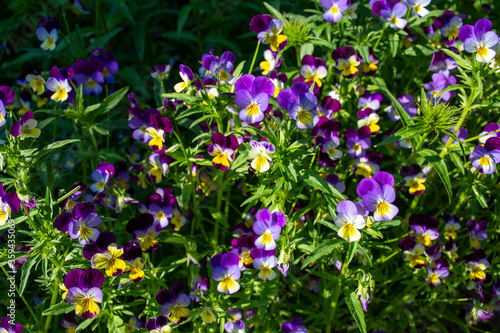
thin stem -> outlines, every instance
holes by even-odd
[[[59,282],[59,278],[57,275],[55,280],[54,281],[54,285],[51,300],[49,308],[53,306],[56,303],[58,294]],[[45,327],[44,331],[47,332],[48,332],[50,327],[53,315],[51,314],[52,315],[48,315],[45,323]]]
[[[64,9],[62,13],[63,14],[63,18],[66,29],[66,32],[68,36],[70,41],[70,45],[67,45],[70,51],[73,58],[73,52],[72,48],[73,42],[71,34],[68,23],[66,17]]]
[[[373,49],[377,49],[377,45],[378,46],[385,31],[386,27],[386,23],[384,22],[382,30],[378,39],[374,47],[373,48]]]
[[[17,285],[14,284],[15,289],[20,296],[30,313],[34,319],[36,323],[39,327],[41,327],[40,322],[39,322],[37,317],[33,311],[31,307],[26,300],[24,296],[25,295],[21,295],[17,286]],[[2,269],[8,279],[12,278],[11,277],[5,268],[5,267],[2,266]]]
[[[224,190],[223,185],[223,171],[219,171],[217,194],[217,200],[216,207],[217,207],[216,211],[220,213],[222,203],[223,193]],[[218,237],[219,231],[220,219],[215,219],[214,236],[213,241],[215,246],[219,245],[218,244]]]
[[[260,41],[258,41],[253,58],[252,62],[251,63],[250,68],[248,73],[251,74],[254,66],[255,62],[259,49],[260,45]]]

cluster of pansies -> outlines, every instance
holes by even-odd
[[[477,126],[465,127],[467,112],[488,106],[473,101],[494,88],[483,84],[481,75],[494,75],[499,39],[490,20],[481,18],[473,25],[465,24],[467,16],[449,11],[431,11],[431,0],[372,0],[363,7],[381,27],[371,45],[361,45],[347,38],[330,42],[327,52],[314,51],[297,43],[301,23],[294,16],[258,15],[249,20],[249,30],[257,35],[257,49],[248,74],[243,74],[235,52],[210,50],[200,58],[199,70],[184,64],[158,64],[147,76],[160,91],[156,105],[152,106],[135,92],[121,94],[129,101],[128,113],[115,144],[124,147],[119,155],[100,149],[93,132],[107,136],[109,131],[86,123],[92,112],[105,109],[118,93],[112,89],[119,66],[112,52],[91,46],[65,66],[24,75],[16,89],[0,86],[0,127],[5,126],[9,147],[1,150],[0,166],[22,164],[22,173],[7,173],[16,180],[5,183],[17,191],[6,192],[0,183],[0,228],[21,211],[35,234],[45,231],[54,239],[51,251],[61,244],[62,252],[51,263],[68,262],[51,273],[57,277],[51,307],[60,288],[66,317],[60,324],[69,331],[79,326],[71,312],[84,319],[100,320],[105,317],[133,313],[115,299],[126,296],[145,309],[125,325],[129,331],[142,327],[153,333],[167,333],[200,320],[204,328],[216,322],[228,333],[262,330],[255,316],[267,316],[262,307],[293,301],[299,287],[321,301],[328,313],[320,319],[301,306],[282,312],[276,326],[286,333],[303,333],[325,321],[329,332],[337,311],[355,316],[353,322],[362,330],[369,303],[376,301],[380,275],[372,272],[394,256],[405,264],[400,269],[435,298],[443,288],[465,288],[468,324],[490,318],[500,297],[495,255],[498,251],[485,244],[495,241],[496,213],[487,214],[476,207],[460,208],[475,198],[484,209],[487,195],[497,201],[497,167],[500,162],[500,124],[480,117]],[[51,197],[37,207],[39,196],[28,190],[31,179],[23,156],[48,153],[61,139],[38,151],[30,146],[42,140],[47,125],[33,108],[57,108],[82,133],[80,146],[95,150],[65,151],[65,172],[82,169],[83,175],[56,201]],[[407,55],[419,37],[425,37],[431,51],[418,49],[425,57],[394,97],[387,87],[400,83],[381,84],[381,76],[391,72],[389,53],[395,58],[400,39]],[[327,32],[338,26],[335,37],[357,19],[359,3],[351,0],[321,0],[312,12]],[[58,49],[59,20],[42,16],[35,31],[42,50],[53,53]],[[48,255],[34,243],[19,248],[14,267],[20,271],[27,260]],[[435,208],[441,193],[441,179],[451,200],[451,190],[458,190],[456,207]],[[21,333],[23,328],[3,317],[1,331]],[[379,43],[387,33],[397,45],[389,45],[385,55]],[[398,304],[411,306],[419,288]],[[260,44],[266,45],[261,61],[253,71]],[[77,0],[72,2],[73,11],[87,15]],[[55,153],[44,169],[64,159]],[[292,68],[285,53],[295,50]],[[165,82],[171,81],[174,93],[166,93]],[[416,79],[418,68],[431,72]],[[386,256],[379,253],[389,248],[395,251]],[[461,180],[450,186],[450,175]],[[170,78],[177,69],[181,80]],[[463,92],[468,83],[472,87],[469,95]],[[50,212],[50,219],[36,215]],[[311,35],[308,41],[321,39]]]

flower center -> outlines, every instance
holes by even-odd
[[[258,115],[260,110],[257,104],[250,104],[247,108],[247,114],[251,116]]]
[[[479,165],[481,166],[485,166],[490,164],[490,158],[487,156],[482,156],[479,160]]]
[[[298,113],[298,119],[300,123],[306,124],[310,122],[312,118],[311,114],[308,111],[304,110],[300,110]]]
[[[96,82],[94,80],[90,79],[87,83],[87,86],[90,87],[94,87],[96,86]]]
[[[421,6],[417,5],[414,7],[415,12],[418,12],[416,13],[420,12],[421,8]]]
[[[262,242],[264,243],[268,243],[272,241],[272,235],[269,233],[267,232],[262,235]]]
[[[339,12],[338,7],[335,6],[331,8],[331,12],[334,14],[337,14]]]
[[[392,17],[390,21],[392,23],[390,24],[396,25],[398,22],[398,18],[396,17]]]

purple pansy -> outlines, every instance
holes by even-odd
[[[470,241],[471,247],[473,250],[477,250],[481,248],[481,243],[479,242],[486,240],[488,237],[486,230],[487,228],[487,221],[483,219],[478,222],[474,220],[470,220],[467,225],[467,228],[470,233]]]
[[[293,84],[291,88],[283,89],[278,96],[278,105],[282,108],[288,111],[289,116],[296,121],[297,127],[300,129],[312,128],[318,123],[319,117],[315,112],[315,108],[317,104],[317,98],[313,94],[309,92],[309,88],[307,84],[302,82],[297,82]]]
[[[10,87],[6,86],[0,86],[0,127],[5,125],[6,123],[6,112],[5,107],[11,103],[12,103],[15,98],[15,94],[13,90]]]
[[[454,91],[448,91],[442,94],[441,95],[441,91],[448,87],[457,83],[457,79],[451,75],[446,76],[446,75],[440,73],[436,73],[432,75],[432,81],[424,84],[424,88],[429,91],[426,92],[426,97],[434,102],[437,102],[441,100],[447,101],[456,94]]]
[[[68,212],[63,213],[57,216],[54,222],[56,228],[60,231],[65,232],[69,232],[70,237],[73,239],[78,239],[79,244],[83,245],[95,242],[100,234],[99,230],[94,227],[98,226],[101,222],[101,217],[95,213],[94,203],[89,202],[81,202],[76,204],[72,213]]]
[[[47,52],[51,51],[55,49],[58,36],[58,30],[60,25],[59,21],[55,18],[51,17],[41,17],[38,23],[40,25],[36,31],[36,36],[42,43],[40,46],[43,50]]]
[[[14,122],[11,128],[11,135],[15,137],[19,137],[22,141],[26,138],[37,138],[41,135],[41,130],[37,128],[38,123],[33,117],[33,111],[26,111],[22,116],[20,120]]]
[[[190,315],[190,310],[186,308],[190,305],[191,299],[183,292],[186,288],[183,283],[175,283],[170,290],[163,289],[158,292],[156,298],[157,303],[161,304],[161,311],[164,316],[170,316],[170,320],[174,323],[179,323],[186,320]]]
[[[450,70],[454,70],[457,66],[456,61],[451,57],[442,51],[438,51],[433,54],[429,68],[429,70],[434,72],[438,72],[447,76],[450,74]],[[453,51],[458,54],[458,50],[454,48],[449,49]]]
[[[100,289],[104,281],[104,275],[101,271],[91,268],[89,268],[84,271],[77,269],[69,272],[65,278],[64,283],[68,290],[65,301],[70,304],[76,304],[76,315],[81,318],[86,319],[93,318],[98,315],[100,311],[99,306],[95,303],[101,303],[104,298]]]
[[[250,255],[253,260],[253,267],[259,271],[258,278],[265,281],[270,281],[276,278],[276,272],[272,270],[277,266],[278,261],[275,255],[276,251],[275,249],[267,251],[260,248],[253,248],[250,253]]]
[[[241,272],[239,268],[239,259],[238,255],[230,252],[225,254],[217,254],[210,259],[210,264],[213,269],[212,274],[212,278],[219,283],[217,287],[217,290],[222,293],[231,294],[236,293],[240,288],[240,284],[236,281],[239,280],[241,276]]]
[[[237,150],[239,145],[235,135],[224,136],[222,133],[217,132],[213,133],[211,138],[213,143],[209,146],[207,150],[210,156],[213,156],[212,165],[217,169],[224,171],[229,169],[230,164],[233,160],[235,151]]]
[[[495,172],[495,164],[500,163],[500,138],[495,137],[491,137],[485,141],[484,146],[479,145],[475,147],[472,153],[469,157],[469,159],[472,163],[472,166],[480,172],[484,174],[491,174]]]
[[[336,63],[336,68],[342,73],[343,77],[347,78],[351,78],[355,77],[358,73],[358,67],[361,63],[361,59],[356,53],[355,49],[352,46],[348,45],[347,46],[335,49],[332,53],[332,58]]]
[[[245,325],[243,321],[241,320],[240,320],[233,321],[228,321],[224,326],[224,330],[228,333],[243,333],[244,331]]]
[[[270,44],[271,51],[276,52],[283,50],[288,42],[288,37],[281,33],[283,29],[283,22],[274,18],[269,21],[267,25],[267,29],[263,30],[258,33],[257,37],[261,43],[266,44]],[[266,22],[262,19],[262,23]]]
[[[161,229],[159,225],[154,223],[154,219],[152,215],[148,213],[142,213],[138,217],[130,219],[126,227],[126,231],[132,234],[133,240],[138,244],[139,244],[143,252],[151,253],[157,249],[159,243],[157,239],[160,233]]]
[[[298,317],[293,317],[291,321],[289,322],[284,322],[282,325],[282,333],[306,333],[308,332],[307,328],[303,325],[302,324],[302,320]]]
[[[427,269],[428,275],[426,279],[426,282],[432,287],[438,286],[442,283],[441,282],[442,279],[446,279],[449,275],[449,264],[446,259],[439,259],[435,261],[435,266],[430,265]]]
[[[68,192],[70,192],[78,187],[80,188],[72,194],[67,198],[59,203],[59,207],[63,208],[67,211],[71,211],[74,207],[76,203],[75,200],[78,200],[86,189],[87,189],[87,186],[82,182],[76,182],[69,188]]]
[[[76,61],[71,67],[75,73],[74,78],[77,85],[83,85],[83,93],[87,95],[92,96],[97,95],[101,93],[103,89],[101,85],[104,83],[104,77],[102,73],[104,66],[103,62],[97,58],[92,58],[87,61],[81,59]]]
[[[192,71],[189,67],[182,64],[181,64],[179,68],[179,74],[182,80],[182,82],[180,82],[174,85],[174,90],[178,93],[182,92],[188,88],[193,80],[194,80],[194,76]]]
[[[358,104],[361,109],[365,109],[369,108],[376,111],[380,108],[380,104],[382,101],[382,95],[379,93],[372,93],[368,91],[367,90],[363,96],[359,98],[358,103]]]
[[[322,59],[318,57],[314,58],[313,56],[309,55],[305,55],[302,59],[301,63],[302,65],[300,73],[305,78],[304,82],[307,83],[311,81],[315,83],[319,87],[323,86],[321,80],[325,78],[328,74],[326,62]]]
[[[376,1],[372,6],[372,13],[376,16],[381,16],[385,21],[389,23],[391,28],[402,29],[407,25],[407,21],[404,17],[408,10],[408,7],[403,3],[398,0],[382,0],[380,1]]]
[[[166,332],[171,332],[171,328],[168,324],[168,317],[166,316],[160,315],[155,318],[151,318],[146,322],[145,327],[148,331],[155,333]]]
[[[272,213],[267,209],[263,209],[258,211],[256,215],[256,221],[253,225],[253,230],[255,234],[259,236],[255,241],[255,245],[260,248],[268,251],[276,248],[276,244],[275,240],[278,239],[282,229],[286,223],[286,218],[284,214],[280,212],[276,212]]]
[[[16,192],[4,192],[3,184],[0,184],[0,226],[4,225],[10,218],[12,213],[17,213],[21,207],[21,203],[18,196]]]
[[[399,210],[396,206],[392,204],[395,200],[396,197],[394,187],[394,179],[392,175],[381,171],[374,174],[372,178],[366,178],[361,180],[357,188],[357,194],[362,200],[364,208],[370,212],[374,212],[374,221],[391,221],[397,214]]]
[[[7,317],[3,317],[0,322],[0,332],[3,333],[22,333],[23,331],[23,327],[21,324],[17,323],[12,327],[11,324],[11,320],[10,318],[6,316]]]
[[[368,126],[362,126],[357,132],[354,128],[349,128],[344,132],[344,136],[346,140],[346,147],[350,148],[348,152],[348,156],[354,159],[360,158],[365,156],[366,154],[365,150],[371,146],[371,138],[370,140],[371,131]]]
[[[226,51],[218,58],[212,55],[208,55],[204,57],[202,62],[202,66],[214,76],[219,78],[221,84],[234,84],[235,79],[232,73],[234,69],[235,54],[229,51]]]
[[[321,0],[319,5],[328,10],[323,14],[323,18],[328,22],[334,23],[340,21],[343,17],[342,12],[346,11],[348,7],[348,1],[346,0]]]
[[[350,242],[357,241],[361,238],[361,233],[358,231],[366,226],[366,222],[364,218],[367,214],[367,213],[364,207],[362,207],[360,203],[354,203],[348,200],[344,200],[339,203],[336,208],[338,214],[334,221],[336,226],[339,227],[338,236]]]
[[[118,73],[119,69],[118,65],[112,52],[108,52],[100,48],[96,48],[89,53],[90,59],[97,59],[103,62],[102,74],[105,83],[109,84],[115,82],[114,74]]]
[[[269,98],[273,96],[275,87],[271,80],[264,76],[256,77],[250,74],[245,74],[235,82],[234,88],[236,92],[235,99],[235,104],[242,109],[238,114],[241,120],[250,124],[262,121],[264,118],[264,114],[267,110],[269,105]]]
[[[476,53],[476,61],[484,63],[488,63],[495,57],[496,53],[492,48],[499,42],[499,36],[493,31],[489,31],[492,27],[492,22],[487,19],[481,19],[476,22],[474,26],[470,25],[464,25],[460,30],[457,37],[463,42],[465,51],[472,53]]]

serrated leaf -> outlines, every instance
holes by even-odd
[[[305,259],[303,264],[302,265],[301,269],[303,269],[309,265],[310,264],[315,262],[321,258],[328,255],[333,252],[336,248],[340,246],[342,242],[340,239],[329,239],[317,246],[311,254]]]
[[[345,296],[348,307],[351,314],[355,320],[359,328],[362,333],[366,333],[367,331],[364,312],[360,301],[357,293],[353,291],[349,288],[345,288],[344,291]]]
[[[41,314],[45,316],[50,315],[58,315],[68,313],[72,311],[76,308],[76,304],[70,304],[63,302],[62,302],[52,306]]]
[[[24,291],[28,281],[31,271],[31,270],[36,263],[37,263],[38,255],[33,255],[35,256],[29,256],[24,264],[22,268],[22,272],[21,277],[19,288],[19,294],[22,295]]]
[[[452,193],[451,184],[448,172],[447,167],[444,161],[437,153],[433,151],[428,149],[424,149],[417,152],[417,153],[431,163],[434,168],[438,174],[444,185],[449,199],[450,204],[452,201]]]

